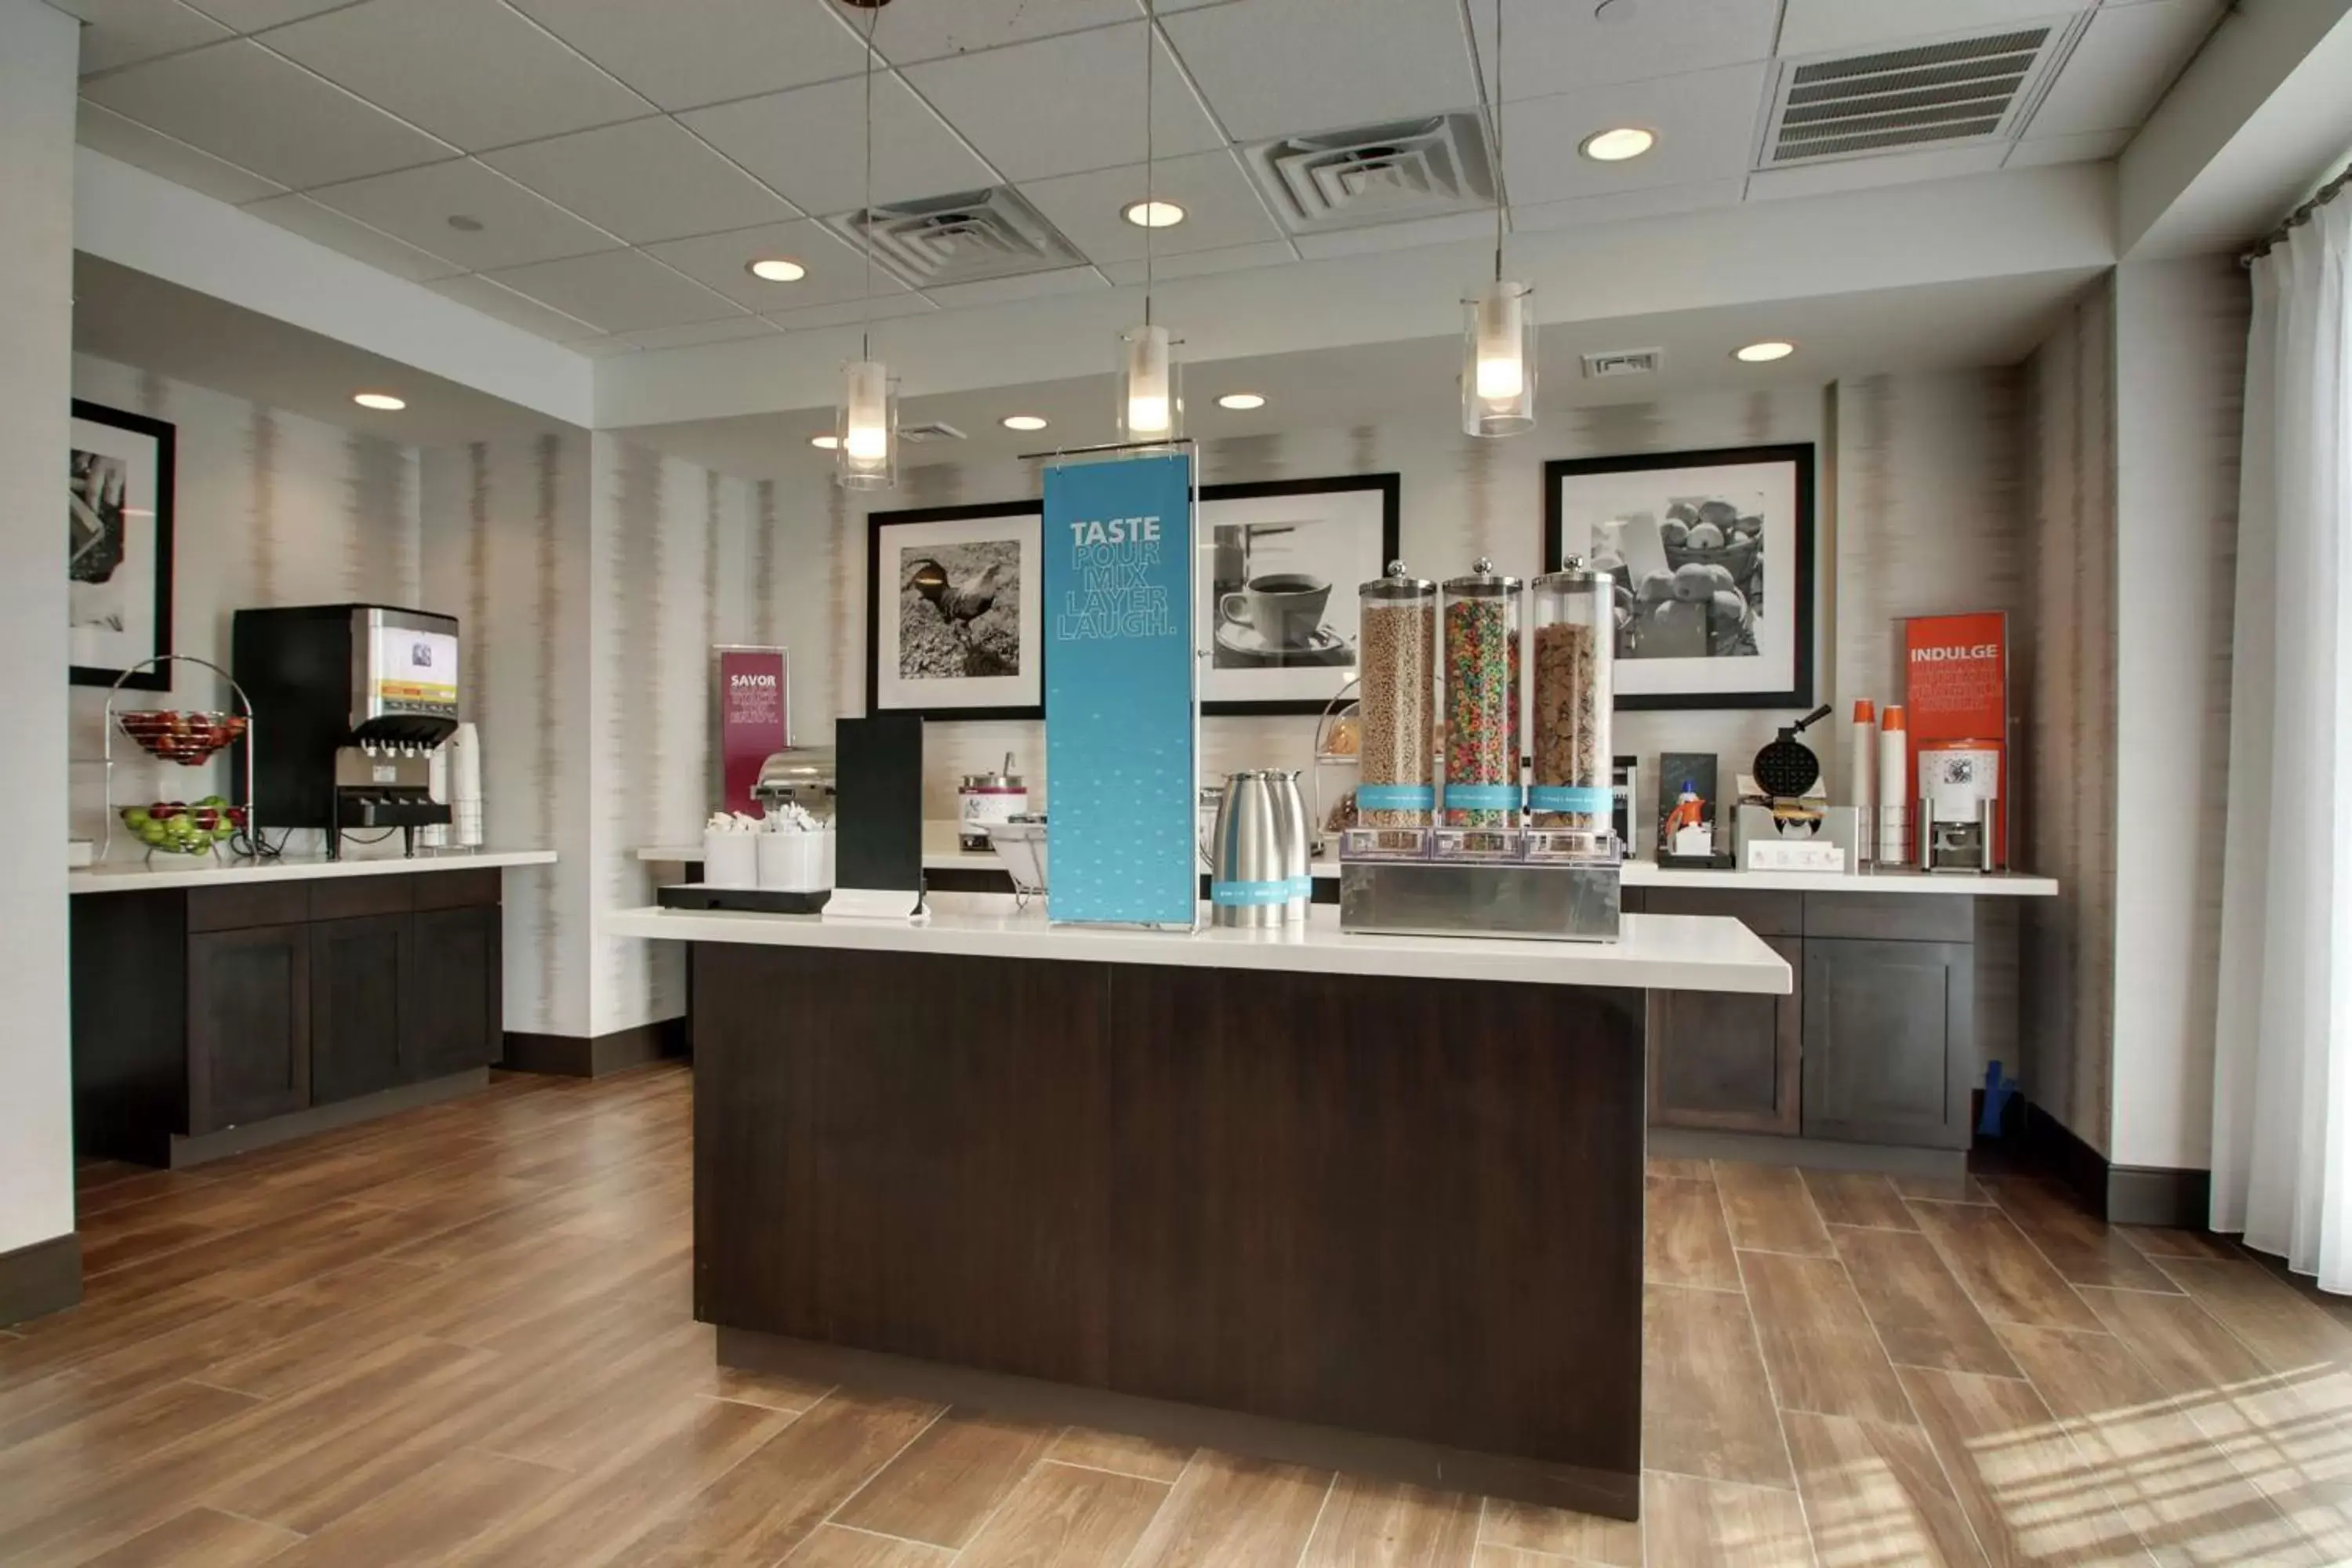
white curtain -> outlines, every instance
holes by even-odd
[[[2215,1081],[2211,1223],[2336,1291],[2352,1292],[2352,578],[2347,536],[2352,514],[2352,189],[2344,190],[2254,265],[2245,400]]]

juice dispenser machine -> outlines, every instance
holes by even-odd
[[[450,807],[430,795],[430,754],[458,725],[458,623],[455,618],[417,610],[367,604],[237,610],[233,621],[232,660],[236,678],[268,723],[256,726],[251,789],[258,819],[277,827],[315,828],[325,833],[328,858],[338,858],[346,831],[398,827],[412,856],[417,827],[450,823]],[[243,753],[236,760],[236,789],[247,788]]]

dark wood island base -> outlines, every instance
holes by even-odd
[[[1644,1106],[1643,993],[1622,988],[695,942],[696,1315],[718,1326],[720,1360],[1002,1410],[1633,1519],[1639,1501]]]

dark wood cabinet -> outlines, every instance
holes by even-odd
[[[1839,938],[1807,940],[1804,952],[1804,1135],[1846,1141],[1965,1149],[1970,1142],[1969,1095],[1973,1075],[1973,947],[1967,943]]]
[[[1649,1118],[1651,1125],[1794,1135],[1801,1124],[1800,1068],[1802,1048],[1801,995],[1794,988],[1787,996],[1664,991],[1648,993],[1649,1066]],[[1803,970],[1803,942],[1793,937],[1766,937],[1765,941],[1800,974]]]
[[[412,1079],[429,1078],[489,1065],[499,1057],[502,1040],[501,932],[500,910],[495,905],[420,910],[412,917],[411,962],[418,980],[402,1016],[401,1059],[405,1074]]]
[[[212,887],[79,894],[70,902],[75,1127],[78,1153],[156,1165],[182,1164],[365,1116],[368,1097],[440,1082],[443,1092],[497,1060],[501,1044],[500,871],[460,865],[445,869],[380,871],[310,879],[226,874]],[[294,1117],[275,1131],[253,1124]]]
[[[310,1102],[310,927],[282,924],[188,936],[186,1037],[189,1132],[200,1134],[299,1110]]]
[[[413,961],[412,917],[401,913],[318,921],[310,928],[312,984],[310,1049],[312,1103],[328,1103],[390,1088],[404,1079],[403,1043],[419,971]]]

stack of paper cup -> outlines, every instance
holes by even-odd
[[[480,742],[477,726],[471,721],[461,722],[446,744],[448,797],[452,816],[448,841],[461,847],[478,847],[485,842]]]
[[[1889,705],[1885,711],[1879,744],[1877,863],[1896,867],[1912,862],[1910,834],[1913,812],[1908,800],[1908,755],[1906,710],[1901,705]]]
[[[1857,827],[1856,858],[1867,861],[1874,857],[1876,817],[1874,807],[1876,776],[1880,765],[1874,709],[1872,700],[1864,698],[1853,703],[1848,760],[1850,805],[1855,808]]]

